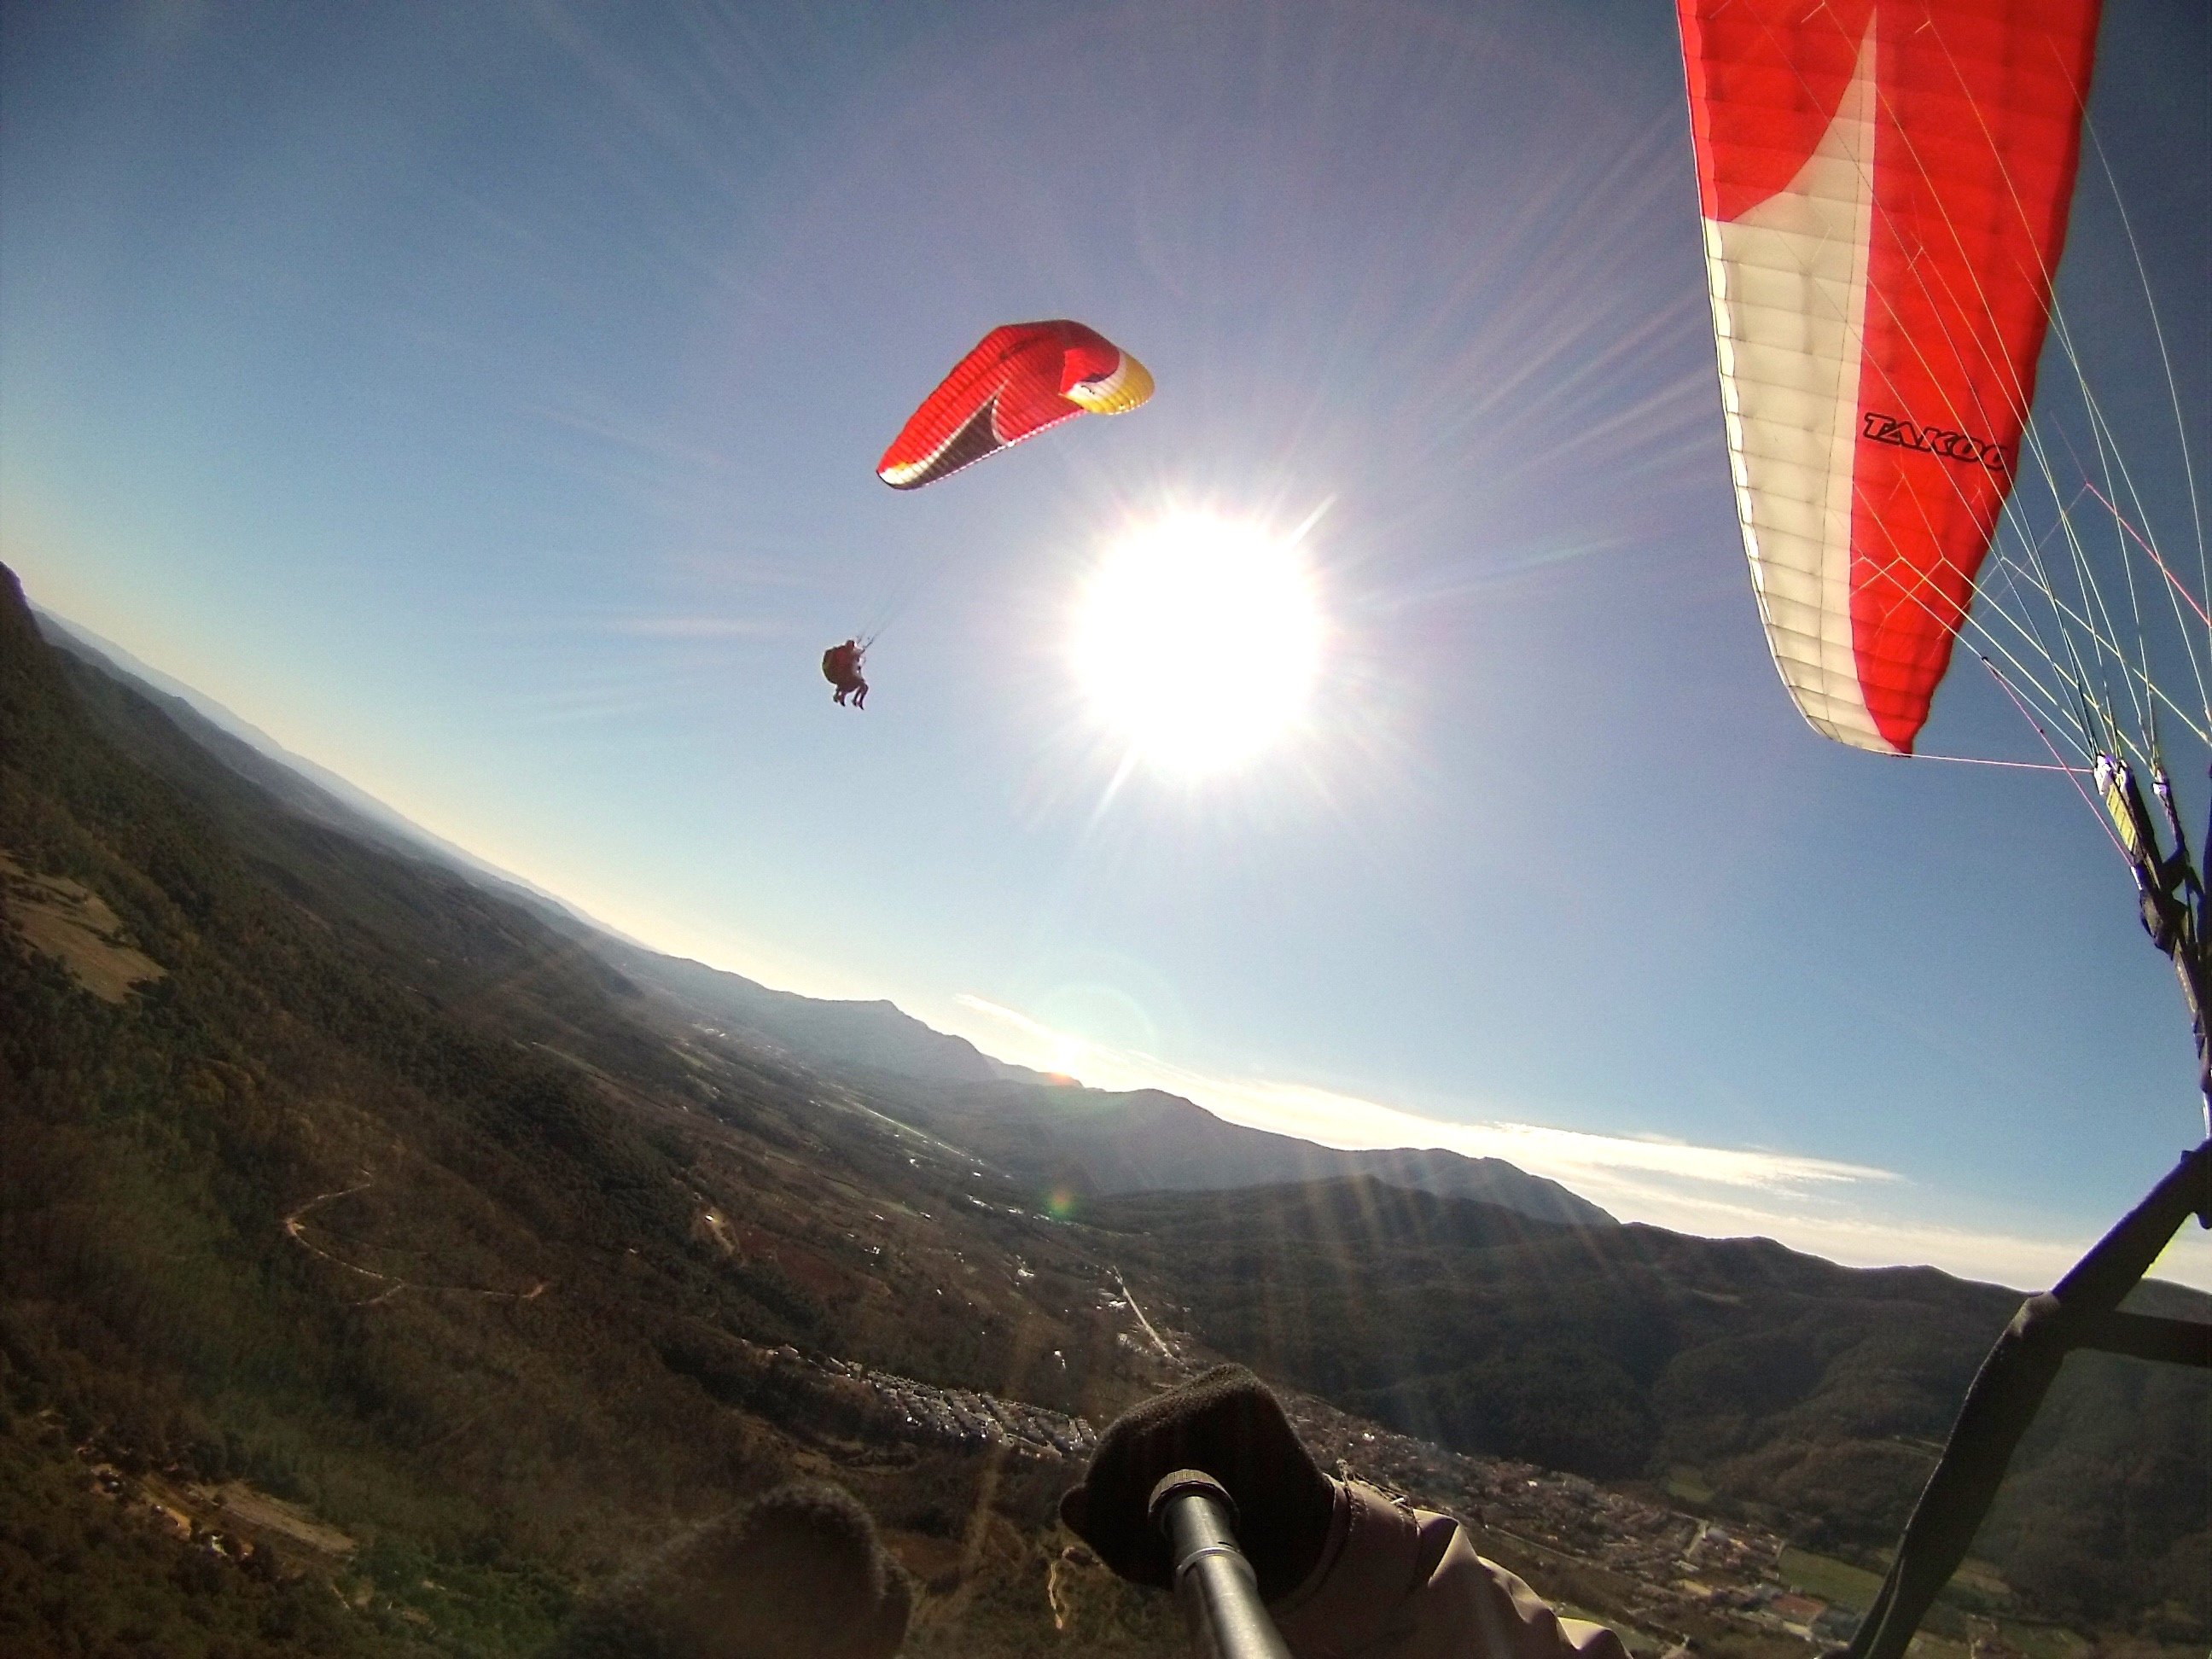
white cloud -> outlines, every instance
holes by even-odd
[[[956,1003],[978,1012],[1034,1039],[1040,1039],[1057,1046],[1073,1046],[1079,1048],[1088,1048],[1080,1040],[1065,1036],[1047,1025],[1016,1011],[974,994],[963,993],[955,998]]]

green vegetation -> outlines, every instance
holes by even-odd
[[[1862,1612],[1870,1605],[1882,1582],[1882,1574],[1806,1550],[1793,1547],[1784,1552],[1777,1571],[1779,1580],[1790,1589]]]
[[[59,1423],[15,1415],[0,1437],[0,1651],[21,1655],[155,1653],[185,1659],[280,1659],[282,1656],[428,1653],[401,1631],[382,1631],[344,1613],[325,1585],[301,1576],[277,1583],[270,1572],[243,1570],[125,1511],[115,1501],[90,1492]]]

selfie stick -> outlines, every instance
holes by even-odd
[[[1188,1468],[1168,1474],[1155,1486],[1148,1504],[1148,1517],[1165,1535],[1172,1554],[1174,1585],[1195,1640],[1206,1659],[1292,1659],[1262,1603],[1252,1568],[1235,1540],[1236,1509],[1228,1492],[1212,1476]]]

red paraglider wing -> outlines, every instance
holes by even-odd
[[[1731,466],[1752,575],[1778,668],[1802,713],[1826,734],[1871,750],[1910,752],[1944,672],[2018,464],[2070,200],[2100,8],[2091,0],[1679,0]]]
[[[908,490],[935,481],[978,459],[1091,410],[1110,414],[1136,405],[1148,397],[1152,383],[1141,365],[1084,324],[1060,319],[1000,326],[985,337],[917,409],[878,463],[878,476],[893,487]]]

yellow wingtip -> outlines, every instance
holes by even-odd
[[[1146,403],[1156,387],[1152,374],[1139,361],[1124,349],[1119,364],[1113,373],[1099,380],[1072,387],[1064,395],[1090,412],[1104,415],[1121,414]]]

